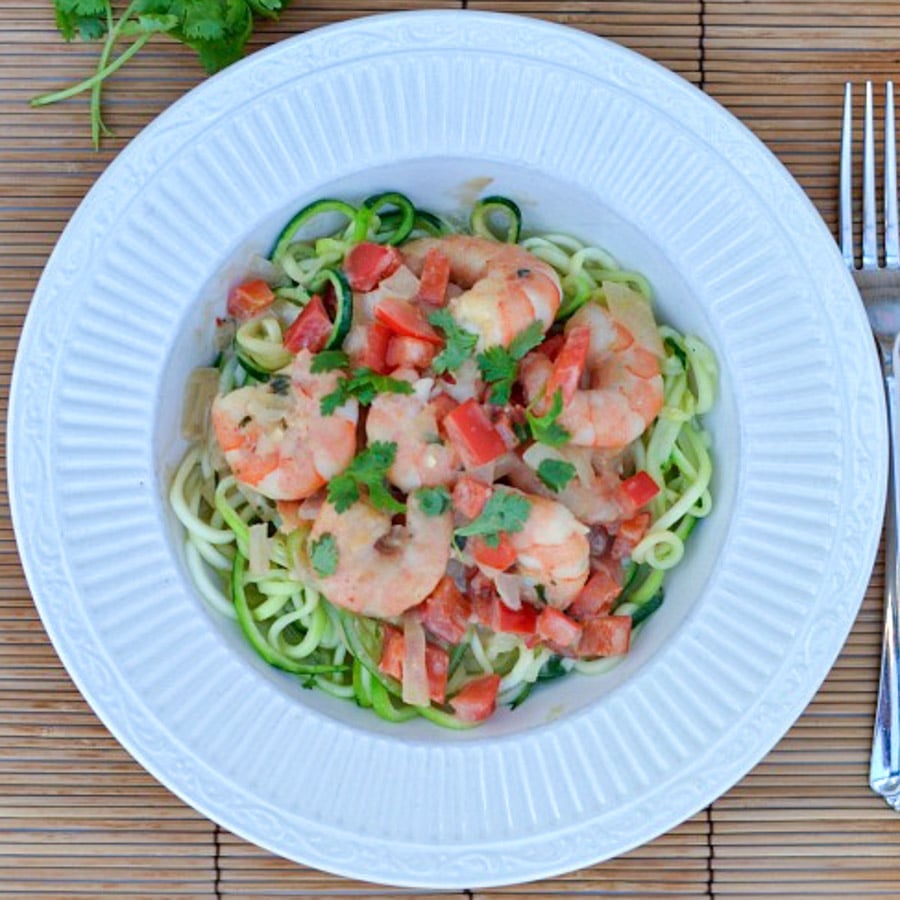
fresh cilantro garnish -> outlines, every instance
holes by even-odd
[[[310,368],[310,371],[315,374],[346,368],[349,366],[349,358],[348,354],[340,350],[324,350],[314,355]]]
[[[544,335],[542,323],[536,320],[514,337],[509,347],[493,346],[478,355],[476,359],[484,381],[492,385],[488,400],[492,403],[502,405],[509,402],[511,389],[518,373],[518,363],[530,351],[542,342]]]
[[[438,516],[443,514],[449,510],[451,503],[451,498],[447,489],[441,485],[434,487],[424,487],[416,491],[416,496],[423,511],[428,516]]]
[[[548,458],[541,461],[536,471],[539,478],[547,488],[557,493],[564,489],[567,484],[576,476],[576,468],[572,463],[562,460]]]
[[[516,493],[496,492],[490,497],[479,516],[467,525],[455,530],[456,535],[464,537],[480,535],[487,546],[494,548],[498,546],[501,532],[517,532],[522,530],[530,512],[531,502],[524,496]]]
[[[351,398],[356,398],[361,405],[369,405],[379,393],[388,393],[409,394],[413,393],[413,388],[408,382],[375,373],[369,368],[359,368],[349,378],[343,377],[339,379],[336,389],[321,399],[320,408],[323,415],[330,415]]]
[[[526,409],[526,416],[533,438],[538,442],[554,447],[562,446],[571,439],[571,435],[557,420],[563,409],[563,403],[561,391],[557,389],[554,393],[550,408],[543,416],[536,416],[530,409]]]
[[[432,366],[435,372],[439,374],[458,369],[465,359],[472,353],[478,340],[478,336],[460,327],[447,309],[439,309],[429,315],[428,320],[431,324],[443,332],[446,341],[444,349],[433,359]]]
[[[405,506],[393,497],[386,482],[387,473],[396,458],[397,445],[393,442],[376,441],[372,443],[356,457],[344,471],[329,481],[327,492],[327,497],[338,513],[343,513],[361,498],[361,488],[367,489],[369,500],[376,508],[392,512],[404,512]]]
[[[132,0],[116,20],[112,0],[53,0],[57,28],[65,40],[70,41],[77,36],[84,41],[103,40],[94,75],[67,88],[34,98],[31,105],[42,106],[64,100],[86,91],[91,91],[90,114],[92,143],[99,148],[101,134],[110,134],[101,117],[101,91],[103,83],[130,59],[156,34],[165,34],[193,49],[209,74],[220,70],[241,57],[253,28],[254,15],[275,16],[286,4],[288,0]],[[114,53],[123,39],[133,39],[121,53]]]
[[[312,541],[309,546],[309,557],[313,568],[320,577],[326,577],[332,575],[336,572],[338,560],[338,552],[334,536],[329,533],[324,533],[318,541]]]

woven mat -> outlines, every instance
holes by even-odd
[[[0,499],[0,895],[58,897],[157,897],[390,896],[398,892],[341,879],[276,858],[220,829],[181,803],[133,762],[97,720],[68,679],[39,623],[19,565],[4,492]],[[635,897],[795,897],[804,896],[896,897],[900,892],[900,819],[867,790],[866,779],[881,625],[882,565],[879,561],[856,626],[828,680],[793,729],[749,776],[709,808],[668,834],[622,857],[557,879],[477,896],[564,896],[582,894]],[[467,7],[546,17],[611,38],[661,62],[703,88],[745,121],[789,167],[834,230],[841,84],[846,78],[883,80],[900,74],[900,5],[895,2],[683,2],[679,0],[602,0],[470,2]],[[117,133],[98,154],[89,148],[84,100],[31,111],[29,97],[84,76],[92,66],[95,50],[59,41],[49,1],[0,0],[0,340],[0,400],[4,408],[18,334],[43,262],[80,199],[120,148],[148,121],[203,77],[188,52],[163,40],[152,41],[116,80],[107,95],[107,120]],[[251,50],[322,24],[380,11],[461,4],[367,0],[297,1],[278,23],[263,23],[253,38]]]

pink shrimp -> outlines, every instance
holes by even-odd
[[[591,331],[587,362],[588,388],[576,391],[557,419],[570,433],[572,444],[606,450],[622,450],[643,433],[656,417],[663,405],[663,385],[657,356],[635,340],[630,331],[603,308],[595,304],[587,304],[567,322],[566,331],[585,325]],[[520,378],[529,402],[542,398],[553,367],[549,359],[538,351],[528,355],[521,365]]]
[[[424,238],[405,245],[402,251],[411,269],[420,273],[428,249],[435,248],[450,261],[450,276],[453,282],[463,288],[463,292],[449,300],[450,312],[461,327],[479,336],[478,350],[497,345],[508,346],[515,337],[534,321],[540,322],[545,333],[552,324],[561,301],[560,279],[553,268],[520,246],[467,235],[452,235],[442,238]]]
[[[268,383],[244,387],[217,397],[213,403],[211,417],[217,440],[234,475],[238,481],[275,500],[298,500],[311,496],[350,463],[356,451],[357,400],[351,399],[331,415],[322,415],[320,408],[321,399],[336,388],[338,375],[334,372],[314,374],[309,370],[312,356],[307,349],[298,353],[290,367],[275,375]]]

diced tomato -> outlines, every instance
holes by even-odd
[[[459,589],[451,577],[445,575],[431,594],[422,604],[422,621],[425,628],[433,635],[452,644],[458,644],[465,634],[472,611],[472,603]]]
[[[583,624],[583,630],[576,649],[579,656],[586,657],[623,655],[629,651],[632,620],[630,616],[613,615],[591,619]]]
[[[559,333],[545,339],[539,347],[539,352],[548,357],[551,361],[555,361],[561,350],[565,342],[566,337],[563,333]]]
[[[352,248],[347,254],[343,263],[343,268],[351,287],[359,291],[371,291],[383,280],[399,268],[403,261],[400,253],[395,247],[367,242],[363,242]]]
[[[386,374],[389,370],[387,363],[387,352],[392,336],[391,330],[379,322],[375,321],[366,326],[365,346],[363,350],[358,356],[357,362],[359,366],[368,368],[378,374]]]
[[[645,470],[640,470],[620,483],[620,489],[623,493],[636,508],[641,507],[657,496],[660,492],[660,487],[652,477]]]
[[[493,491],[490,485],[464,474],[459,477],[452,491],[452,504],[454,509],[467,519],[475,519],[482,511]]]
[[[456,408],[460,404],[448,394],[444,392],[440,392],[433,397],[430,401],[430,406],[434,414],[439,425],[441,425],[446,416]]]
[[[509,451],[521,443],[513,425],[513,418],[509,411],[505,409],[499,409],[494,412],[491,418],[492,423]]]
[[[608,614],[615,600],[621,592],[621,571],[617,563],[602,561],[597,567],[575,599],[567,608],[566,613],[577,621],[583,621]]]
[[[229,315],[242,320],[251,318],[265,311],[275,300],[275,294],[263,279],[255,279],[239,285],[232,289],[227,300],[227,311]]]
[[[333,324],[327,313],[323,301],[319,295],[313,295],[301,312],[287,328],[283,337],[283,344],[286,349],[296,354],[300,349],[307,349],[314,353],[321,350],[325,347],[332,332]]]
[[[568,405],[574,396],[585,368],[590,342],[590,329],[586,326],[578,326],[573,328],[566,334],[564,343],[553,364],[553,368],[546,387],[546,397],[551,400],[557,390],[561,391],[563,406]]]
[[[508,452],[505,443],[485,412],[474,399],[470,398],[447,415],[443,423],[448,436],[454,445],[467,468],[477,468],[498,458]]]
[[[449,656],[448,651],[429,641],[426,645],[426,669],[428,678],[430,699],[442,704],[445,700],[446,686],[449,669]],[[382,653],[378,668],[387,675],[402,681],[405,640],[401,629],[385,624],[383,628]]]
[[[480,677],[466,684],[457,695],[448,701],[460,720],[469,723],[481,722],[489,718],[496,709],[497,696],[501,680],[500,676],[496,674],[488,674]]]
[[[582,632],[582,626],[563,612],[552,607],[545,607],[537,617],[536,632],[540,638],[560,648],[569,648],[577,642]]]
[[[432,247],[426,253],[417,296],[419,301],[435,306],[443,306],[446,302],[446,295],[450,274],[450,259],[436,248]]]
[[[480,572],[470,581],[470,593],[472,600],[474,620],[496,632],[510,633],[530,637],[535,636],[538,613],[536,609],[528,603],[522,603],[520,610],[512,610],[503,603],[492,582],[487,576]]]
[[[645,511],[637,514],[621,523],[615,535],[610,553],[614,559],[621,559],[629,556],[636,545],[643,539],[650,525],[650,513]]]
[[[500,534],[498,545],[494,547],[489,546],[482,538],[475,536],[469,539],[466,546],[471,552],[476,562],[483,566],[500,571],[508,569],[517,560],[517,553],[514,548],[511,540],[507,534]]]
[[[386,354],[386,363],[388,370],[396,368],[410,368],[424,371],[430,364],[436,354],[436,345],[417,338],[400,335],[393,335],[389,342]]]
[[[386,326],[395,334],[416,338],[439,347],[443,343],[443,339],[428,322],[420,309],[405,301],[390,297],[386,297],[377,304],[374,311],[375,318]]]

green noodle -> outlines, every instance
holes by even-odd
[[[169,495],[171,507],[184,528],[186,567],[201,597],[219,614],[238,619],[230,586],[237,571],[244,592],[253,591],[252,622],[243,622],[280,660],[321,667],[301,676],[304,684],[371,709],[389,721],[402,722],[420,715],[442,726],[461,727],[448,709],[411,707],[401,702],[394,681],[377,672],[380,625],[373,619],[356,633],[319,592],[304,583],[292,565],[305,541],[307,528],[267,538],[268,560],[263,573],[252,573],[235,562],[249,558],[251,525],[269,522],[272,532],[281,522],[275,505],[234,479],[212,435],[188,449],[173,478]],[[710,439],[699,418],[713,407],[718,371],[712,351],[698,338],[661,325],[665,354],[662,365],[664,405],[656,420],[624,454],[626,469],[647,471],[663,490],[650,502],[651,526],[631,553],[631,574],[614,612],[632,616],[646,604],[648,612],[658,606],[666,573],[683,558],[685,543],[696,522],[712,511]],[[621,658],[563,659],[542,644],[530,648],[521,637],[470,626],[459,646],[453,647],[447,689],[450,696],[479,674],[495,673],[501,676],[500,700],[518,705],[537,682],[573,671],[594,675],[611,669]],[[558,319],[565,319],[587,303],[605,304],[604,283],[627,284],[650,301],[652,288],[640,273],[621,268],[608,252],[561,233],[527,236],[520,244],[558,271],[564,291]],[[402,215],[378,205],[360,207],[341,231],[283,245],[276,260],[291,283],[276,289],[276,295],[290,305],[306,303],[323,270],[340,264],[348,250],[367,233],[370,240],[389,241]],[[282,344],[283,328],[276,312],[241,326],[218,360],[220,394],[264,378],[289,361]],[[415,210],[410,237],[450,232],[447,222],[425,211]],[[348,218],[353,207],[339,202]],[[411,214],[402,212],[408,228]]]

